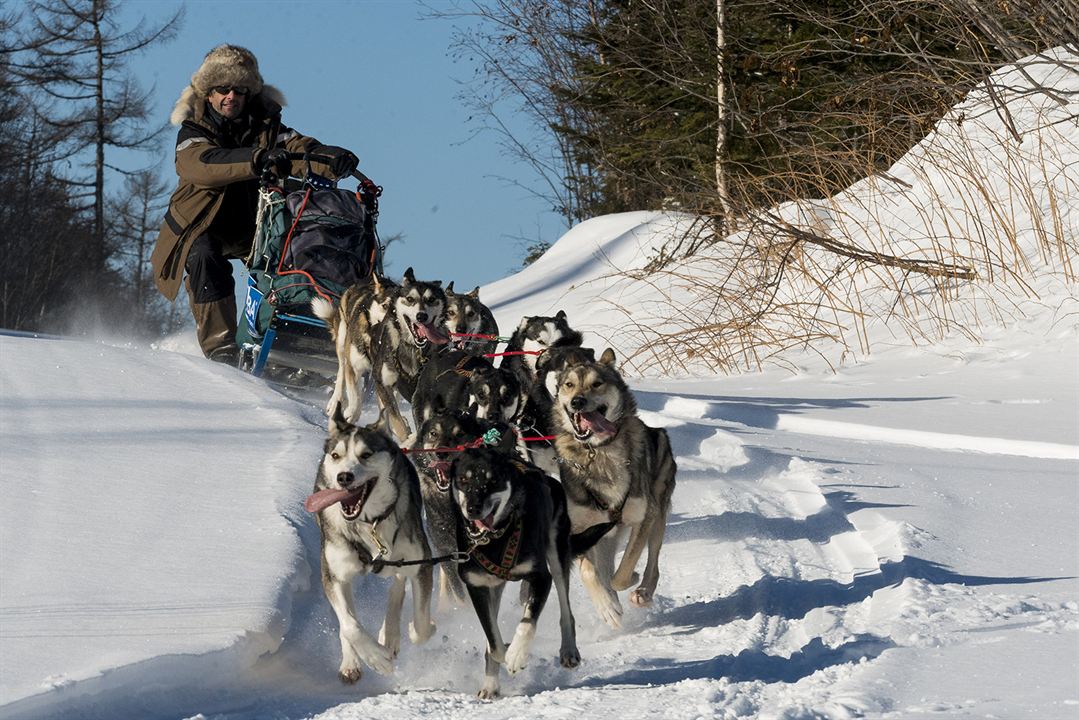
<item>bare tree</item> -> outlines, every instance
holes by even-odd
[[[126,69],[126,63],[148,47],[172,38],[184,13],[180,9],[167,22],[148,28],[144,20],[127,30],[119,28],[116,21],[121,5],[118,0],[37,0],[28,6],[28,27],[22,47],[10,61],[10,67],[24,85],[29,85],[53,101],[40,109],[45,124],[63,134],[72,152],[90,152],[89,175],[68,179],[89,198],[93,214],[89,262],[103,272],[108,257],[105,233],[105,170],[124,172],[106,161],[106,149],[152,151],[163,125],[153,125],[148,119],[150,93],[139,88]]]
[[[593,19],[598,0],[478,0],[469,2],[455,2],[449,9],[440,5],[429,9],[429,16],[458,23],[454,40],[455,54],[476,64],[476,78],[462,89],[462,97],[473,110],[482,130],[495,133],[508,153],[528,165],[536,175],[539,187],[524,188],[547,201],[570,225],[587,217],[582,199],[592,192],[592,173],[587,160],[581,157],[568,139],[584,122],[571,96],[574,83],[573,57],[584,49],[579,38]],[[524,132],[508,119],[512,113],[527,120]]]

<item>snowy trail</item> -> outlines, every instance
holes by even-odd
[[[438,632],[425,647],[405,643],[391,678],[368,672],[354,688],[337,682],[338,631],[318,580],[318,532],[311,517],[298,508],[308,484],[295,480],[281,511],[299,542],[299,553],[282,602],[281,646],[246,666],[228,655],[176,656],[124,667],[79,687],[99,697],[97,716],[79,703],[65,716],[60,705],[51,716],[67,720],[126,716],[175,718],[177,711],[208,720],[395,717],[494,718],[545,716],[564,717],[603,713],[613,691],[641,717],[845,718],[908,711],[974,712],[964,704],[896,705],[892,668],[905,651],[935,647],[941,653],[963,652],[992,637],[995,628],[1019,626],[1047,636],[1079,630],[1079,605],[1056,587],[1062,575],[1046,567],[1023,578],[969,570],[963,548],[970,538],[952,529],[931,525],[904,501],[904,487],[918,481],[916,467],[901,477],[883,477],[878,468],[897,465],[886,457],[894,443],[833,433],[805,433],[804,427],[830,427],[820,410],[791,427],[788,415],[744,401],[733,415],[729,396],[721,403],[701,394],[638,391],[644,421],[668,428],[679,467],[655,607],[645,611],[627,607],[622,630],[613,632],[600,621],[575,574],[570,586],[584,663],[573,672],[557,666],[557,605],[550,602],[541,620],[530,664],[516,676],[503,678],[503,698],[490,704],[473,698],[482,676],[483,635],[470,607],[437,609]],[[374,631],[380,623],[386,584],[372,577],[357,582],[361,621]],[[217,665],[223,672],[196,672],[201,680],[133,692],[143,679]],[[311,458],[322,417],[318,407],[294,408],[309,427],[295,436]],[[955,468],[980,467],[987,455],[952,447],[943,452]],[[1005,454],[985,477],[997,481],[1028,460]],[[962,512],[965,489],[941,486],[939,498]],[[510,589],[501,619],[507,631],[520,610]],[[1041,459],[1066,477],[1076,468],[1072,461]],[[275,444],[266,449],[280,459],[297,450]],[[1030,718],[1053,716],[1032,701]],[[900,427],[895,435],[917,438]]]
[[[576,717],[582,712],[602,712],[611,689],[639,696],[640,717],[686,717],[687,704],[703,717],[848,717],[887,713],[896,709],[864,679],[893,650],[912,644],[962,642],[934,637],[949,630],[942,617],[957,625],[1026,622],[1076,626],[1079,608],[1067,604],[993,596],[987,600],[961,583],[979,580],[908,554],[921,531],[889,516],[888,503],[859,501],[862,477],[845,462],[806,460],[767,445],[783,445],[789,434],[780,427],[755,437],[737,433],[739,424],[710,419],[699,401],[680,395],[646,397],[644,405],[662,410],[642,413],[649,424],[668,426],[680,468],[656,605],[645,612],[627,607],[623,630],[611,631],[601,622],[575,576],[571,587],[584,664],[574,672],[558,667],[556,613],[549,607],[541,621],[531,664],[516,676],[504,679],[502,700],[488,704],[472,698],[482,673],[482,635],[470,608],[440,608],[436,616],[440,631],[426,647],[405,646],[392,679],[368,674],[354,690],[335,684],[336,627],[319,592],[309,594],[280,653],[264,660],[257,670],[264,685],[257,707],[239,713],[246,718],[272,708],[288,717],[353,718],[433,713],[445,718],[531,717],[539,706],[546,717]],[[508,629],[520,610],[512,600],[503,610],[502,623]],[[366,584],[360,596],[378,605],[381,589]],[[380,616],[368,606],[365,623],[376,627]],[[1039,582],[1037,578],[998,578],[1002,582]],[[273,692],[283,681],[292,685],[291,693]]]

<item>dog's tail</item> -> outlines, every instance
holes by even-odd
[[[337,307],[329,300],[320,296],[315,296],[311,302],[311,309],[315,316],[319,318],[328,324],[332,324],[332,322],[335,318],[337,313]]]

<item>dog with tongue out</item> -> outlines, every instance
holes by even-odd
[[[638,417],[635,399],[616,367],[614,352],[608,348],[597,362],[580,362],[564,367],[558,375],[550,419],[555,431],[555,445],[571,523],[571,547],[580,557],[581,579],[602,619],[613,628],[620,628],[623,609],[617,593],[641,582],[629,595],[630,604],[644,608],[652,603],[659,576],[659,556],[675,483],[676,466],[666,431],[648,426]],[[634,568],[646,548],[648,553],[642,578]],[[617,571],[613,561],[622,543],[626,545]]]
[[[477,696],[490,699],[500,693],[500,666],[505,665],[511,675],[526,667],[537,624],[553,583],[556,589],[560,610],[561,643],[559,657],[562,667],[575,668],[580,662],[569,596],[569,519],[566,513],[566,500],[559,483],[537,467],[507,454],[505,450],[486,446],[462,450],[453,461],[450,470],[452,500],[455,507],[458,550],[468,553],[468,559],[458,567],[487,640],[485,659],[485,678]],[[520,582],[523,613],[509,645],[505,644],[497,621],[504,583]]]
[[[342,658],[338,675],[343,682],[354,683],[360,679],[364,664],[382,674],[390,674],[400,646],[402,608],[407,585],[411,584],[413,613],[409,636],[414,643],[424,643],[436,629],[431,620],[432,565],[424,562],[402,565],[394,563],[430,560],[431,552],[422,526],[420,485],[416,470],[398,446],[384,433],[348,423],[338,404],[331,422],[313,492],[305,501],[305,510],[315,514],[321,535],[321,575],[324,592],[338,619]],[[370,572],[391,579],[384,621],[377,641],[359,622],[354,611],[353,579]]]

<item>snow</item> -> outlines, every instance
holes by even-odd
[[[980,267],[984,279],[957,295],[977,316],[977,343],[962,331],[912,342],[884,324],[872,327],[873,353],[822,361],[820,353],[792,359],[786,368],[719,377],[705,371],[673,376],[627,368],[643,418],[668,429],[680,471],[652,609],[629,609],[618,632],[601,623],[575,575],[571,586],[583,664],[573,671],[558,666],[557,606],[553,602],[540,621],[530,666],[503,681],[503,699],[478,701],[484,638],[471,608],[438,608],[433,640],[418,648],[406,642],[391,677],[368,672],[351,688],[336,680],[339,648],[334,620],[318,581],[318,541],[314,520],[301,507],[310,490],[324,434],[321,409],[281,396],[261,381],[196,358],[190,338],[148,347],[0,334],[0,718],[1079,718],[1079,329],[1075,285],[1060,271],[1059,241],[1075,244],[1079,224],[1079,150],[1060,113],[1076,114],[1079,76],[1048,64],[1030,71],[1051,80],[1068,105],[1014,93],[1025,143],[998,134],[999,115],[980,113],[977,92],[891,172],[910,188],[877,179],[825,202],[786,206],[777,212],[816,219],[841,238],[890,239],[876,249],[916,256],[923,240],[949,233],[959,247],[969,225],[960,209],[975,193],[944,168],[949,142],[972,151],[987,180],[981,186],[1000,194],[1008,174],[1033,179],[1008,210],[1011,255]],[[643,212],[595,218],[570,231],[530,269],[481,289],[506,334],[522,316],[565,310],[588,344],[632,355],[638,336],[618,331],[628,317],[654,322],[655,287],[625,280],[689,217]],[[377,629],[387,588],[376,578],[356,582],[361,622]],[[509,632],[516,593],[507,593],[502,627]],[[986,268],[1014,268],[1014,275],[985,280]],[[986,312],[989,300],[1007,298],[1008,313]]]

